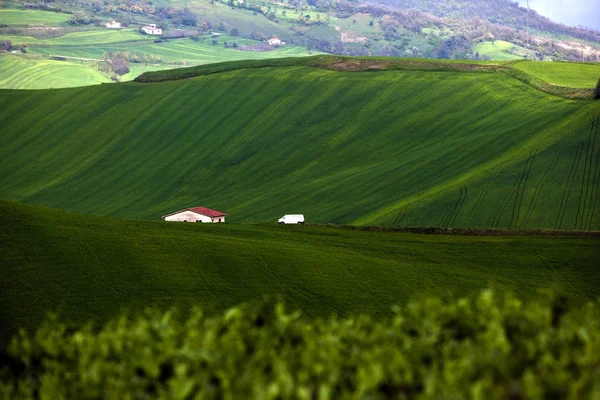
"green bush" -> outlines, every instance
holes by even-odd
[[[287,312],[281,302],[268,301],[241,305],[216,316],[210,316],[195,308],[183,322],[174,317],[174,313],[151,310],[136,316],[125,314],[96,330],[90,324],[83,328],[73,328],[53,317],[33,334],[22,332],[13,339],[0,376],[0,392],[6,397],[57,399],[62,398],[167,399],[259,398],[263,399],[394,398],[475,398],[496,399],[519,398],[597,398],[600,394],[600,301],[572,309],[563,298],[547,294],[525,303],[510,295],[500,296],[486,290],[473,299],[461,299],[448,304],[436,298],[422,298],[394,311],[396,316],[386,320],[375,320],[367,316],[308,320],[296,312]]]

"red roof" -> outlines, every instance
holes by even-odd
[[[203,215],[213,218],[218,217],[225,216],[226,214],[222,212],[207,208],[208,207],[192,207],[190,208],[184,209],[179,211],[168,214],[163,216],[163,218],[180,213],[186,211],[190,211]]]

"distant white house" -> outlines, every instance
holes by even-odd
[[[225,213],[204,207],[192,207],[162,216],[165,221],[189,222],[206,223],[218,223],[225,222]]]
[[[162,35],[162,29],[157,27],[155,24],[150,24],[150,25],[142,27],[142,31],[150,35]]]
[[[278,47],[282,45],[282,41],[279,39],[275,37],[273,37],[267,41],[269,45],[273,46]]]
[[[105,22],[105,26],[110,29],[120,29],[121,27],[121,23],[117,21],[114,20],[106,23]]]

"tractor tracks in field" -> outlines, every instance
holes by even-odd
[[[568,201],[579,165],[584,146],[583,142],[579,142],[571,166],[565,187],[562,195],[558,213],[554,225],[554,229],[561,229],[567,209]]]
[[[537,154],[537,149],[533,151],[531,151],[523,167],[521,174],[516,179],[510,191],[504,196],[492,218],[489,225],[493,228],[497,228],[504,213],[514,195],[514,199],[509,227],[510,228],[518,221],[526,186],[531,170]]]
[[[479,209],[487,197],[488,193],[495,183],[498,178],[497,174],[491,181],[487,183],[483,190],[481,192],[474,205],[468,218],[468,223],[469,227],[472,224],[476,214]]]
[[[598,201],[598,193],[600,189],[600,147],[596,152],[596,160],[594,165],[594,169],[592,175],[592,179],[591,200],[591,210],[589,214],[589,221],[587,227],[588,230],[591,230],[594,222],[594,217],[595,213],[596,205]],[[600,114],[595,116],[592,123],[595,128],[594,136],[594,140],[593,144],[595,145],[596,139],[600,132]],[[593,154],[593,148],[592,151]]]
[[[537,149],[531,153],[530,153],[518,182],[515,198],[511,215],[511,219],[509,225],[509,229],[518,226],[519,219],[526,187],[531,171],[537,155]]]
[[[556,151],[546,171],[538,183],[534,190],[531,201],[530,201],[522,222],[520,226],[521,229],[524,229],[527,225],[537,205],[540,195],[545,184],[553,172],[557,165],[563,150],[564,149],[560,148],[556,150]]]
[[[403,221],[407,213],[408,207],[404,207],[400,209],[396,218],[393,224],[393,226],[401,226],[401,224]]]
[[[457,199],[448,206],[439,223],[438,222],[438,227],[451,227],[454,225],[457,218],[466,200],[467,196],[468,190],[466,186],[460,188],[459,194]]]
[[[592,210],[595,204],[595,200],[596,185],[593,184],[596,180],[598,155],[596,153],[596,162],[594,165],[594,153],[596,145],[596,138],[598,134],[600,116],[597,115],[592,118],[590,130],[588,137],[584,161],[584,168],[581,180],[580,193],[575,221],[575,229],[583,230],[592,225]]]

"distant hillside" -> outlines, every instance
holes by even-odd
[[[278,60],[273,66],[238,63],[215,74],[222,66],[202,67],[210,75],[153,84],[132,83],[47,91],[0,91],[0,122],[5,127],[0,138],[0,198],[93,214],[151,219],[188,206],[208,206],[227,212],[229,222],[272,222],[285,213],[305,213],[308,222],[370,225],[600,230],[600,172],[598,128],[599,101],[567,100],[539,91],[499,65],[412,60],[409,69],[378,71],[380,59],[338,59],[334,68],[308,66],[310,59]],[[565,68],[539,76],[560,81]]]
[[[123,81],[133,79],[142,72],[222,61],[329,53],[341,55],[412,57],[475,60],[507,60],[528,59],[551,61],[600,62],[600,32],[558,24],[530,10],[528,19],[526,9],[509,0],[489,1],[461,0],[449,1],[431,0],[281,0],[190,0],[183,3],[175,0],[155,2],[144,0],[71,1],[63,0],[22,2],[11,0],[0,11],[0,53],[12,52],[23,61],[39,64],[40,70],[48,60],[67,60],[63,74],[68,75],[73,69],[72,61],[89,70],[85,74],[81,72],[71,82],[60,86],[76,86],[95,83],[103,78],[90,76],[101,73],[105,80]],[[54,82],[32,68],[23,73],[13,68],[3,56],[0,60],[0,88],[56,87]],[[152,22],[163,29],[161,36],[150,36],[142,33],[141,28]],[[104,24],[115,19],[123,29],[109,29]]]
[[[221,311],[242,301],[261,299],[263,295],[279,293],[293,306],[302,309],[307,316],[347,315],[364,311],[376,317],[391,315],[391,305],[402,304],[417,294],[434,294],[447,298],[472,294],[481,288],[492,287],[500,292],[511,291],[524,298],[533,296],[536,288],[561,287],[575,305],[600,296],[597,249],[600,238],[579,236],[510,236],[488,237],[449,235],[422,235],[392,232],[364,232],[333,227],[218,224],[192,224],[123,220],[88,216],[0,201],[0,251],[2,255],[0,274],[0,350],[17,328],[37,328],[47,312],[53,311],[72,321],[103,321],[116,315],[124,308],[134,309],[152,306],[186,308],[191,304]]]

